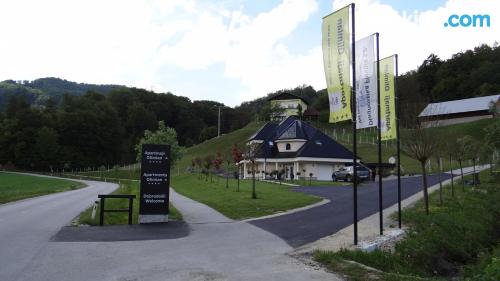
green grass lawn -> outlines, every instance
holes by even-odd
[[[67,180],[48,178],[33,176],[10,173],[0,172],[0,204],[27,198],[59,192],[78,189],[85,186],[83,183]]]
[[[198,174],[183,174],[172,178],[171,185],[177,192],[194,200],[204,203],[220,212],[226,216],[233,219],[242,219],[258,217],[272,214],[312,204],[322,200],[321,198],[291,191],[291,187],[288,186],[256,181],[256,187],[257,199],[251,199],[252,180],[240,180],[240,192],[237,192],[237,180],[233,179],[229,179],[229,188],[226,188],[226,179],[214,177],[212,183],[209,179],[206,181],[204,176],[200,179]]]
[[[130,180],[120,180],[120,187],[111,194],[129,194],[136,195],[136,199],[134,199],[133,212],[133,224],[138,224],[139,204],[139,182]],[[104,216],[104,225],[124,224],[128,223],[128,212],[107,212]],[[98,207],[94,220],[91,219],[92,207],[88,208],[79,215],[78,224],[99,225],[99,216],[100,212]],[[105,208],[108,209],[128,209],[128,199],[106,199]],[[176,220],[182,220],[182,216],[178,210],[170,203],[170,210],[169,219]]]
[[[422,200],[418,201],[414,206],[403,211],[403,223],[409,227],[406,237],[397,243],[393,252],[388,252],[377,250],[369,253],[360,251],[344,250],[335,253],[321,251],[315,252],[315,259],[335,271],[344,274],[351,280],[417,280],[422,277],[426,280],[443,280],[457,277],[469,280],[500,280],[500,208],[500,179],[492,177],[487,170],[480,173],[481,183],[475,188],[470,185],[466,185],[463,191],[461,183],[455,184],[453,197],[450,184],[443,188],[443,205],[439,200],[439,190],[430,195],[430,215],[425,215]],[[380,270],[373,271],[347,261],[353,261]]]
[[[484,135],[483,128],[494,123],[496,119],[484,119],[473,122],[434,128],[429,129],[439,135],[444,136],[452,134],[456,136],[462,136],[469,135],[479,141],[483,141]],[[377,132],[372,128],[363,129],[357,130],[358,142],[358,154],[361,158],[363,162],[373,163],[378,161],[378,145],[371,143]],[[338,138],[334,139],[352,151],[352,128],[346,124],[340,124],[314,123],[313,125],[321,129],[321,130],[332,138],[334,129]],[[411,173],[414,174],[421,174],[420,163],[401,152],[401,163],[405,174]],[[393,140],[389,142],[383,142],[382,149],[382,161],[386,163],[391,156],[396,157],[396,142]],[[450,166],[449,159],[442,158],[443,170],[447,171],[451,168],[458,170],[459,166],[455,160]],[[438,160],[434,158],[431,161],[431,172],[438,172]],[[401,133],[403,136],[408,130],[402,128]],[[467,161],[463,166],[468,166],[473,165]],[[344,129],[346,134],[341,134]]]

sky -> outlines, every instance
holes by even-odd
[[[7,0],[0,2],[0,80],[32,80],[44,77],[57,77],[77,82],[100,84],[117,84],[148,89],[159,93],[168,92],[188,97],[193,100],[213,100],[232,106],[257,98],[278,90],[311,84],[317,91],[326,87],[321,48],[321,27],[322,17],[352,2],[341,0],[328,1],[316,0],[145,0],[141,1],[131,0]],[[380,57],[399,54],[399,68],[401,73],[416,69],[429,54],[433,53],[446,60],[453,54],[483,44],[493,45],[500,40],[500,0],[423,0],[419,1],[377,0],[360,0],[356,2],[356,40],[379,31],[380,36]],[[490,15],[490,27],[444,27],[451,14],[464,15]]]

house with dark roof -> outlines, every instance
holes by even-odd
[[[423,125],[427,127],[434,126],[443,126],[461,123],[465,123],[487,118],[493,118],[500,108],[500,94],[495,95],[472,98],[435,103],[429,103],[418,116]]]
[[[332,173],[349,163],[352,165],[353,159],[353,153],[349,150],[314,127],[303,121],[293,116],[290,116],[279,123],[273,122],[267,123],[248,139],[248,145],[252,145],[256,147],[254,154],[256,166],[256,174],[261,178],[272,175],[281,174],[284,179],[296,179],[304,177],[310,178],[311,173],[313,178],[320,180],[331,180]],[[252,178],[250,162],[247,159],[239,163],[243,165],[243,178]]]

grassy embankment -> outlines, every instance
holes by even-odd
[[[219,151],[224,157],[224,159],[230,159],[231,166],[235,166],[233,164],[231,152],[232,145],[236,143],[240,150],[244,150],[247,140],[259,129],[266,123],[263,122],[253,122],[240,129],[227,134],[225,134],[220,137],[211,139],[197,145],[188,148],[184,156],[176,164],[176,170],[178,167],[181,171],[184,171],[191,166],[191,160],[197,157],[203,158],[210,154],[214,155]],[[224,167],[226,170],[226,164],[224,161]]]
[[[0,204],[3,203],[19,200],[47,194],[72,190],[84,187],[85,185],[81,183],[73,181],[26,175],[11,173],[0,172]]]
[[[442,127],[431,128],[437,135],[442,136],[451,135],[458,137],[469,135],[481,142],[484,136],[483,129],[497,120],[493,119],[484,119],[473,122]],[[362,129],[357,131],[358,143],[358,154],[364,162],[372,163],[378,161],[378,147],[375,142],[376,136],[376,130],[373,128]],[[328,135],[336,140],[352,151],[352,126],[344,124],[335,124],[315,123],[313,125],[319,128]],[[402,153],[401,156],[401,161],[404,173],[420,174],[421,170],[419,162]],[[382,160],[387,163],[390,156],[396,157],[396,141],[383,142],[382,149]],[[431,172],[438,172],[438,160],[434,158],[431,161]],[[448,171],[450,168],[449,158],[442,158],[443,170]],[[458,169],[460,165],[454,160],[451,166],[454,169]],[[404,135],[408,130],[403,128],[400,135]],[[466,161],[463,166],[470,166],[473,164]]]
[[[393,252],[377,250],[370,253],[360,251],[344,250],[335,253],[319,251],[315,253],[315,259],[324,264],[330,269],[348,276],[349,280],[438,280],[459,277],[468,280],[500,280],[500,179],[491,177],[488,170],[480,173],[481,183],[476,189],[469,185],[463,191],[460,184],[455,185],[455,197],[451,196],[450,186],[446,186],[444,190],[444,203],[440,206],[438,192],[434,192],[430,197],[430,215],[425,215],[423,208],[423,202],[419,201],[414,207],[404,210],[403,215],[404,224],[409,226],[407,236],[396,244]],[[362,264],[378,270],[371,270],[359,265]]]

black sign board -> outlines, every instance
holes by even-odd
[[[170,175],[170,145],[142,144],[142,150],[141,173],[140,196],[140,204],[139,215],[165,215],[169,213],[169,197]]]

